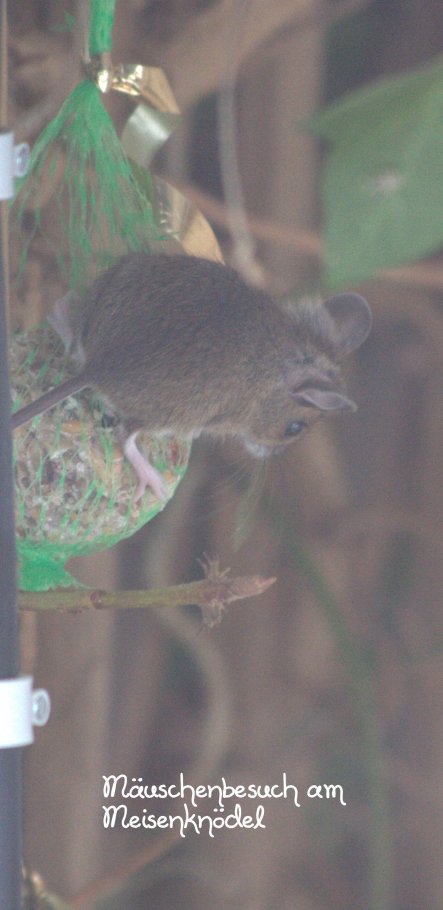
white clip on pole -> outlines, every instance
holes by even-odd
[[[14,679],[0,680],[0,749],[26,746],[34,741],[33,726],[43,726],[48,720],[50,713],[50,698],[48,693],[43,689],[32,690],[33,677],[26,675],[22,675]]]
[[[11,199],[14,195],[14,177],[22,177],[26,172],[28,165],[30,153],[30,149],[28,143],[21,143],[14,146],[14,137],[12,132],[5,129],[0,130],[0,200]]]

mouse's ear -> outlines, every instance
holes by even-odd
[[[47,319],[58,334],[64,345],[67,353],[69,353],[74,341],[74,335],[72,325],[72,307],[79,298],[78,294],[70,289],[64,297],[57,300],[54,304],[52,313],[47,316]]]
[[[341,393],[332,389],[324,389],[314,385],[292,390],[291,394],[295,401],[299,404],[306,407],[312,407],[322,411],[353,411],[357,410],[357,405],[350,399]]]
[[[366,339],[371,329],[372,323],[372,316],[370,308],[366,300],[358,294],[352,293],[345,293],[333,297],[327,300],[324,305],[334,324],[334,340],[337,356],[341,356],[349,353],[359,347]]]

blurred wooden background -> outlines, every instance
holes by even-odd
[[[437,255],[429,267],[380,278],[362,288],[375,312],[375,331],[349,367],[349,386],[360,407],[357,415],[320,426],[261,475],[233,445],[195,444],[188,474],[165,512],[133,539],[110,552],[76,563],[75,575],[97,587],[155,586],[198,578],[197,558],[207,551],[240,574],[278,575],[268,595],[232,607],[219,628],[203,631],[193,610],[171,616],[132,611],[119,615],[23,616],[24,667],[52,694],[53,716],[26,755],[26,862],[41,873],[50,888],[69,898],[133,860],[139,851],[156,851],[152,833],[102,830],[102,774],[121,772],[159,782],[173,781],[181,770],[197,781],[276,782],[284,769],[300,788],[323,781],[343,784],[347,806],[314,802],[297,810],[276,800],[267,810],[267,831],[218,833],[215,839],[191,836],[162,850],[116,907],[191,907],[255,910],[343,910],[437,910],[441,905],[441,769],[443,765],[441,706],[443,682],[441,596],[443,578],[441,453],[443,449],[442,386],[442,283]],[[377,76],[415,66],[441,50],[443,14],[438,0],[377,0],[351,3],[316,0],[250,0],[237,92],[238,144],[247,211],[292,232],[288,240],[258,239],[258,257],[275,292],[305,291],[318,276],[319,258],[293,232],[321,232],[319,189],[320,150],[313,139],[295,130],[296,121],[322,106],[327,99]],[[216,196],[220,190],[213,97],[225,73],[237,4],[230,0],[128,0],[118,5],[113,59],[162,66],[171,79],[184,119],[158,164],[162,173]],[[80,76],[75,36],[55,30],[62,18],[58,0],[24,0],[10,9],[10,122],[19,137],[32,142]],[[39,320],[57,294],[57,278],[37,250],[31,261],[25,299],[18,305],[16,320],[26,327]],[[336,601],[348,635],[345,645],[309,574],[313,563]],[[105,100],[120,126],[131,109],[126,98]],[[218,226],[226,260],[232,255],[228,232]],[[368,705],[357,702],[368,679]],[[75,2],[63,6],[75,15]],[[275,516],[285,525],[278,534]]]

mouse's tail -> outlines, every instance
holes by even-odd
[[[11,424],[12,430],[27,422],[34,417],[48,410],[65,399],[79,392],[90,384],[84,373],[80,375],[69,379],[45,393],[34,401],[14,413],[11,418]]]

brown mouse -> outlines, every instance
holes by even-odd
[[[98,277],[80,299],[72,291],[56,303],[51,320],[79,368],[78,374],[12,415],[13,429],[85,387],[94,387],[110,404],[125,428],[124,452],[136,470],[139,480],[138,497],[149,485],[158,497],[164,496],[163,479],[136,447],[136,434],[140,430],[193,438],[202,432],[217,436],[237,436],[251,453],[259,458],[280,450],[323,415],[357,408],[345,394],[338,363],[341,357],[360,346],[370,331],[372,319],[368,303],[357,294],[341,294],[323,303],[310,301],[294,306],[292,312],[278,305],[268,294],[248,286],[231,267],[196,257],[142,252],[125,255]]]

